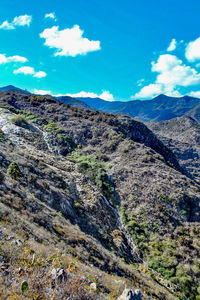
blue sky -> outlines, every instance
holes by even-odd
[[[163,1],[137,0],[116,0],[93,0],[71,1],[61,0],[55,1],[47,0],[39,1],[1,0],[0,23],[0,86],[11,84],[39,93],[49,92],[54,95],[61,94],[69,94],[77,96],[99,96],[106,100],[112,100],[149,99],[161,93],[173,96],[179,96],[187,94],[200,97],[200,20],[199,16],[200,2],[196,0],[185,1],[173,0]]]

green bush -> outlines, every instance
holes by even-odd
[[[114,188],[112,183],[110,182],[103,164],[101,161],[99,161],[95,155],[86,155],[82,154],[80,150],[77,150],[72,153],[69,157],[69,159],[75,162],[77,167],[77,170],[82,173],[86,174],[87,176],[94,185],[107,197],[112,198],[113,196]],[[114,197],[112,200],[114,201]]]
[[[22,176],[22,173],[17,163],[16,162],[12,162],[8,167],[7,172],[7,174],[11,177],[16,180],[20,180]]]
[[[72,151],[75,147],[75,145],[71,137],[67,135],[65,131],[52,122],[49,122],[46,126],[45,124],[45,129],[53,134],[57,139],[58,143],[65,147],[67,147],[69,151]]]
[[[23,115],[17,115],[11,118],[11,122],[17,126],[22,127],[26,129],[30,128],[29,127],[29,124],[26,119],[25,119]]]

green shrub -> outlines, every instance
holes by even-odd
[[[95,155],[86,155],[82,154],[80,150],[77,150],[72,153],[69,157],[69,159],[75,162],[77,167],[77,170],[82,173],[86,174],[93,184],[95,184],[98,189],[107,197],[112,198],[113,196],[114,188],[112,183],[110,182],[103,164],[101,161],[99,161]],[[112,200],[114,201],[114,197]]]
[[[26,129],[30,128],[29,127],[29,124],[26,119],[25,119],[23,115],[17,115],[11,118],[11,122],[17,126],[22,127]]]
[[[75,145],[71,137],[67,135],[65,131],[52,122],[49,122],[46,126],[45,124],[45,129],[53,134],[57,139],[58,143],[65,147],[67,147],[69,151],[72,151],[75,147]]]
[[[7,172],[7,174],[11,177],[16,180],[20,180],[22,176],[22,173],[17,163],[16,162],[12,162],[8,167]]]

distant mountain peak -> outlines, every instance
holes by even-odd
[[[0,87],[0,92],[10,91],[23,93],[26,94],[30,94],[30,92],[26,90],[16,87],[12,85],[6,85],[8,86]]]
[[[159,94],[159,95],[153,98],[152,100],[156,100],[159,99],[157,100],[162,99],[172,98],[164,94]]]

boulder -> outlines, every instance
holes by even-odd
[[[61,282],[65,282],[67,278],[67,275],[65,271],[63,270],[65,269],[59,268],[55,268],[53,269],[52,269],[51,273],[52,279],[57,280]]]
[[[119,296],[117,300],[142,300],[142,295],[140,290],[136,290],[134,291],[131,289],[125,289],[120,297]]]

